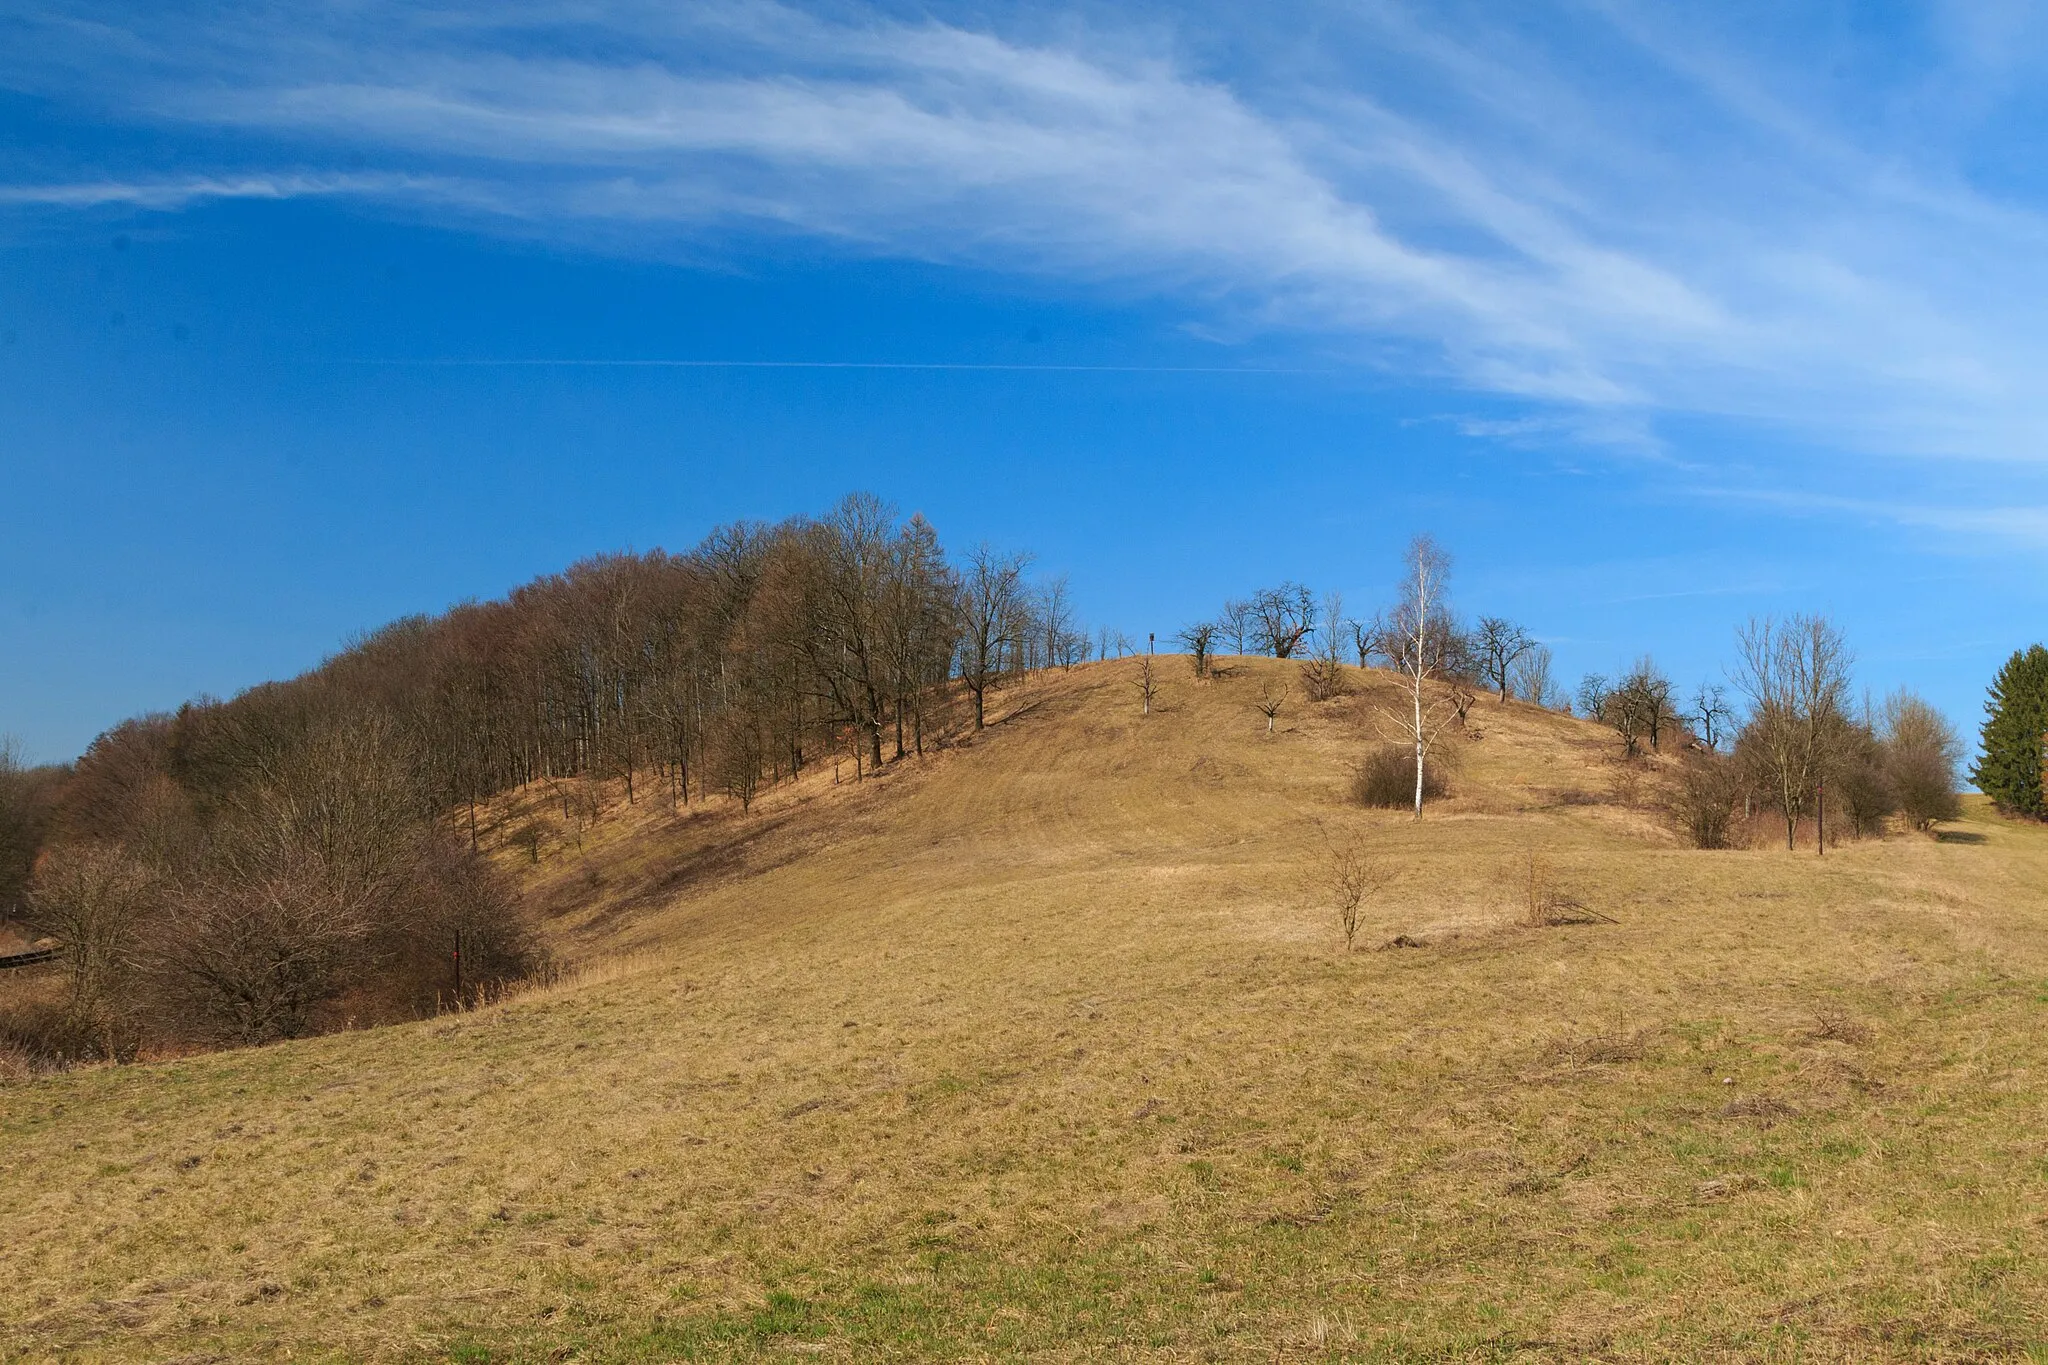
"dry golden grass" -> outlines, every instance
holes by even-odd
[[[1341,794],[1382,692],[1284,711],[1272,737],[1249,705],[1272,661],[1202,684],[1171,660],[1154,715],[1142,717],[1128,662],[1035,682],[982,738],[856,788],[818,774],[738,815],[719,806],[676,821],[644,799],[529,871],[561,952],[586,968],[563,985],[462,1017],[254,1051],[73,1073],[0,1087],[0,1313],[7,1359],[670,1360],[805,1354],[838,1359],[2009,1359],[2043,1355],[2048,1174],[2048,831],[2003,824],[1976,805],[1945,841],[1902,837],[1830,851],[1691,852],[1663,832],[1590,726],[1482,698],[1454,796],[1422,821],[1345,806]],[[1348,954],[1316,864],[1330,834],[1361,834],[1393,870]],[[1617,922],[1526,928],[1532,853],[1549,892]]]

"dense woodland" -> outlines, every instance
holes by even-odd
[[[1078,661],[1088,643],[1073,627],[1063,582],[1029,583],[1026,556],[979,550],[950,562],[930,524],[853,495],[822,518],[720,528],[693,552],[601,555],[493,601],[392,623],[301,678],[127,722],[103,734],[70,770],[0,773],[0,912],[11,911],[63,943],[74,996],[18,1033],[43,1050],[122,1057],[151,1044],[256,1042],[428,1012],[544,967],[505,877],[476,853],[477,805],[507,788],[549,782],[571,803],[596,780],[621,784],[628,800],[686,804],[717,792],[747,808],[759,787],[836,758],[855,776],[926,746],[939,728],[983,724],[987,695],[1021,670]]]
[[[26,769],[0,753],[0,912],[61,943],[67,994],[0,1013],[5,1041],[44,1060],[134,1056],[139,1050],[257,1042],[431,1013],[549,969],[505,873],[479,853],[479,807],[505,791],[541,785],[569,821],[584,819],[597,786],[679,809],[718,795],[747,813],[762,787],[830,763],[854,779],[986,723],[991,695],[1031,669],[1073,666],[1089,653],[1061,580],[1030,581],[1027,556],[981,548],[949,558],[928,522],[855,494],[820,518],[722,527],[691,552],[600,555],[492,601],[391,623],[302,677],[117,725],[67,769]],[[1958,740],[1937,711],[1911,694],[1853,702],[1848,644],[1823,618],[1755,622],[1740,632],[1731,682],[1681,692],[1648,657],[1563,695],[1548,650],[1520,625],[1493,615],[1468,623],[1451,608],[1448,556],[1425,537],[1412,543],[1393,606],[1366,619],[1294,582],[1256,592],[1177,635],[1198,678],[1222,653],[1293,660],[1295,682],[1264,689],[1256,705],[1269,732],[1284,707],[1343,695],[1349,667],[1378,665],[1402,677],[1405,702],[1379,716],[1382,743],[1362,754],[1353,792],[1365,804],[1414,809],[1443,795],[1459,732],[1482,697],[1577,712],[1612,728],[1617,762],[1649,765],[1675,828],[1701,848],[1741,843],[1744,818],[1780,818],[1788,846],[1811,821],[1814,846],[1953,817]],[[2019,734],[2015,810],[2040,813],[2040,710],[2048,715],[2048,656],[2035,649],[2001,674]],[[1158,685],[1149,648],[1137,674],[1145,712]],[[510,836],[537,857],[546,834],[538,820]],[[1126,636],[1101,631],[1097,654],[1130,650]]]

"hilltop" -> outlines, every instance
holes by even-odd
[[[484,813],[491,856],[519,874],[565,976],[558,984],[458,1017],[140,1066],[95,1068],[0,1087],[4,1358],[673,1359],[804,1352],[834,1358],[1982,1358],[2021,1355],[2047,1341],[2042,1248],[2048,833],[1973,807],[1942,835],[1845,844],[1827,854],[1686,849],[1654,812],[1657,764],[1622,765],[1601,728],[1521,703],[1476,702],[1450,796],[1420,821],[1350,803],[1345,788],[1394,681],[1356,671],[1351,697],[1284,707],[1272,735],[1248,703],[1291,664],[1241,659],[1209,683],[1164,658],[1154,714],[1140,715],[1131,659],[1048,673],[1004,695],[988,730],[857,784],[827,765],[765,793],[751,811],[603,792],[604,817],[530,855],[513,837],[555,793],[536,785]],[[1387,872],[1347,953],[1319,873],[1330,841],[1361,835]],[[1523,928],[1531,854],[1547,886],[1593,922]]]

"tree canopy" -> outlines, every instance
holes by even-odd
[[[2000,669],[1990,688],[1981,740],[1981,754],[1972,774],[1973,781],[2003,812],[2040,818],[2044,813],[2043,772],[2044,734],[2048,734],[2048,649],[2037,643],[2014,653]]]

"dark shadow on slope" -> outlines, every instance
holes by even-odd
[[[600,888],[606,892],[604,907],[578,928],[578,935],[600,935],[635,917],[638,912],[736,877],[759,875],[793,861],[806,851],[805,844],[792,838],[765,852],[762,843],[794,823],[801,808],[776,814],[721,818],[698,845],[679,850],[644,867],[624,868],[595,857],[589,860],[582,876],[571,874],[559,878],[535,904],[536,913],[544,920],[562,918],[588,906]]]

